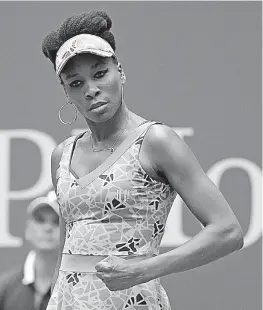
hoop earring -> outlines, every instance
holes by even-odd
[[[77,118],[77,109],[74,103],[68,102],[67,101],[64,105],[63,104],[59,110],[58,117],[59,115],[59,120],[65,125],[69,125],[73,123]],[[72,105],[74,109],[75,115],[72,121],[68,122],[63,121],[62,116],[61,118],[61,113],[63,109],[67,104],[68,106],[68,104]]]
[[[123,104],[124,100],[124,92],[123,87],[124,89],[123,84],[122,82],[121,87],[121,104]]]

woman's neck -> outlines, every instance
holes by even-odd
[[[124,103],[123,103],[112,118],[104,122],[96,123],[86,119],[88,125],[92,133],[92,138],[94,142],[95,143],[99,143],[105,141],[109,141],[114,140],[119,133],[124,129],[129,127],[129,123],[131,115],[131,113],[127,108]]]

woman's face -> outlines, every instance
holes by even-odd
[[[86,118],[94,122],[104,121],[110,119],[117,111],[121,103],[121,91],[120,72],[116,64],[112,58],[104,58],[86,53],[77,55],[70,59],[61,74],[61,78],[66,92],[71,100],[76,106],[80,113]]]

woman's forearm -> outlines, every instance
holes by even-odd
[[[216,260],[243,247],[243,236],[242,231],[239,225],[227,225],[223,228],[217,224],[211,224],[203,228],[198,234],[182,245],[175,249],[149,259],[140,262],[137,271],[141,274],[141,278],[147,281],[173,273],[176,273],[195,268]]]

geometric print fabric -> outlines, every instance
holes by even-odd
[[[139,152],[146,130],[117,160],[113,165],[109,167],[89,184],[84,187],[79,186],[69,168],[72,155],[75,137],[70,137],[66,142],[57,173],[57,196],[61,212],[66,224],[66,235],[63,253],[89,255],[112,255],[121,256],[150,254],[159,255],[159,247],[162,239],[167,218],[177,194],[170,184],[158,181],[150,177],[141,166],[139,160]],[[165,310],[170,309],[168,298],[158,278],[128,289],[115,292],[108,290],[104,283],[93,274],[82,272],[73,272],[59,271],[59,275],[50,300],[47,310],[70,309],[108,309],[112,310],[119,309],[161,309]]]

